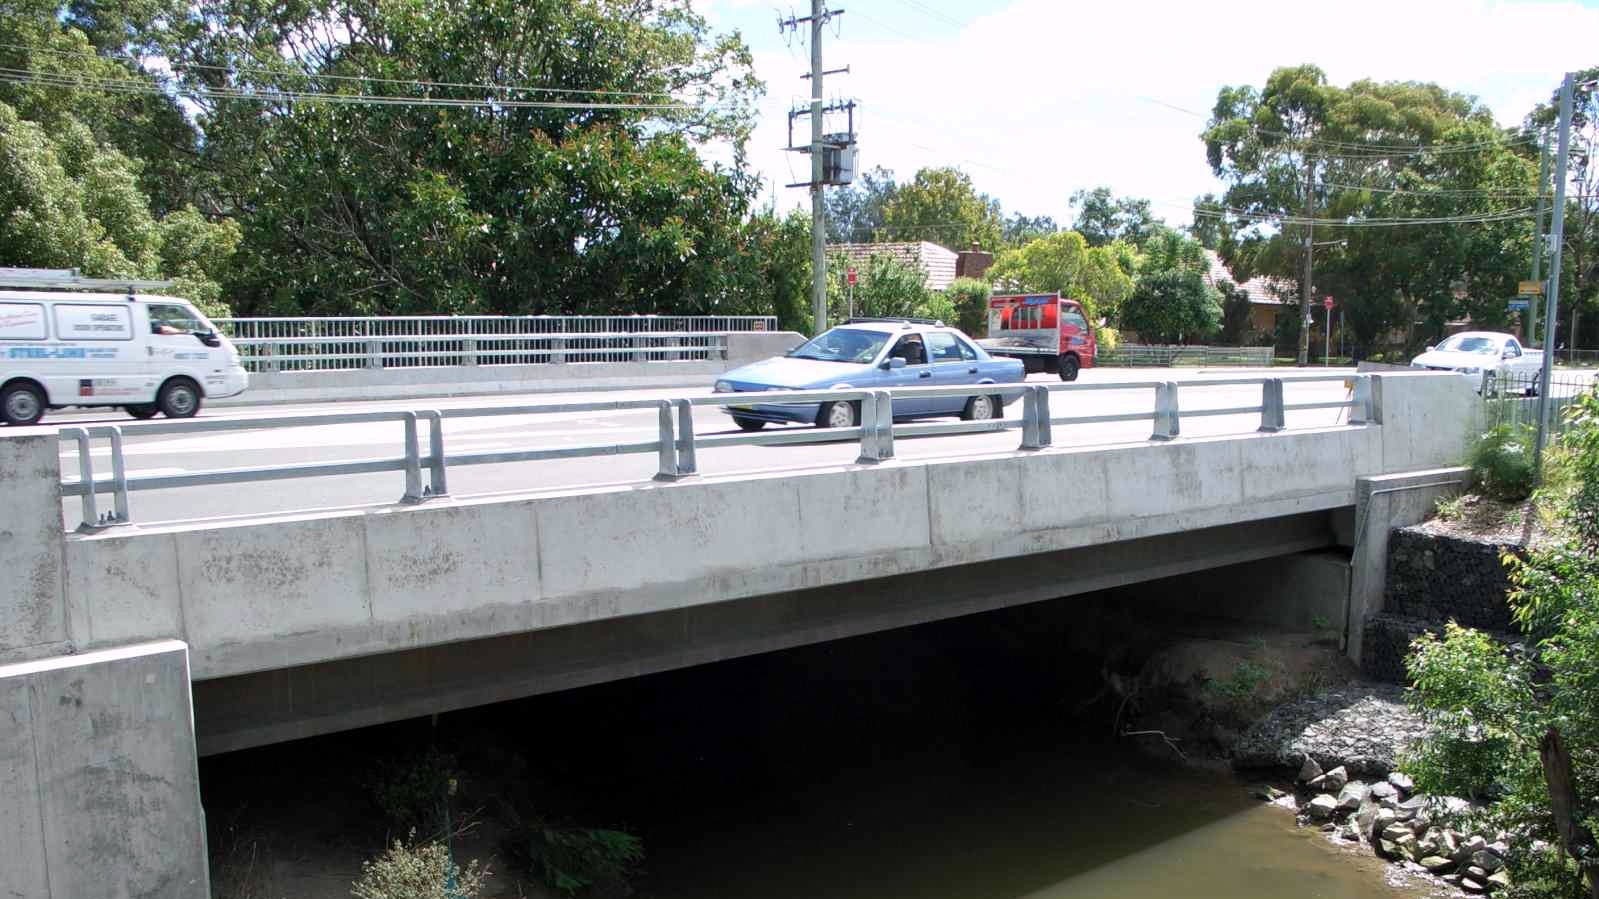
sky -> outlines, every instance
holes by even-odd
[[[1050,0],[829,0],[842,10],[822,40],[827,69],[849,66],[851,72],[823,79],[827,99],[855,98],[861,171],[882,165],[904,183],[921,167],[955,165],[970,175],[977,189],[999,199],[1006,214],[1050,215],[1063,225],[1071,221],[1069,197],[1077,189],[1108,185],[1116,194],[1147,198],[1168,223],[1186,225],[1193,197],[1223,189],[1208,167],[1199,134],[1221,86],[1261,85],[1275,67],[1314,62],[1338,85],[1361,79],[1429,81],[1480,98],[1503,125],[1513,125],[1557,88],[1563,72],[1599,64],[1599,2],[1511,2],[1507,0],[1351,0],[1317,4],[1259,0],[1165,2]],[[782,185],[809,179],[808,157],[785,152],[788,108],[809,102],[809,44],[778,33],[777,18],[809,13],[809,0],[699,0],[697,7],[718,31],[739,30],[753,53],[757,76],[768,85],[748,157],[767,182],[765,199],[783,210],[808,203],[806,190]]]

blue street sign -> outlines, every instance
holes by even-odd
[[[1508,310],[1514,312],[1520,312],[1527,311],[1530,307],[1530,298],[1518,297],[1508,301]]]

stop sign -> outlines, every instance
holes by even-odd
[[[857,283],[857,271],[853,266],[847,269],[847,282],[851,287]]]

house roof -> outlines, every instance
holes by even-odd
[[[828,252],[846,256],[852,261],[864,262],[877,255],[887,255],[904,265],[920,269],[925,275],[924,286],[931,290],[943,291],[955,279],[958,254],[938,244],[926,241],[914,242],[882,243],[850,243],[829,245]]]
[[[1291,296],[1297,291],[1297,283],[1287,279],[1258,276],[1241,283],[1235,279],[1226,265],[1214,250],[1205,249],[1205,256],[1207,267],[1204,277],[1207,283],[1214,287],[1221,281],[1230,281],[1248,294],[1251,304],[1279,306],[1292,301],[1283,299]]]

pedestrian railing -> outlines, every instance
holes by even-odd
[[[716,394],[690,398],[322,414],[242,419],[199,419],[60,429],[61,442],[77,451],[78,477],[62,480],[61,495],[80,497],[82,527],[92,529],[134,522],[131,492],[384,472],[404,472],[400,503],[420,503],[448,495],[448,471],[463,466],[630,454],[655,454],[658,458],[656,479],[673,480],[699,475],[698,451],[726,446],[811,444],[853,439],[859,442],[858,464],[875,464],[894,458],[896,437],[1022,431],[1019,450],[1039,450],[1052,446],[1054,427],[1117,422],[1152,421],[1151,441],[1177,440],[1184,418],[1259,414],[1259,432],[1284,431],[1288,411],[1348,409],[1348,425],[1363,425],[1373,420],[1372,395],[1368,376],[1333,375],[1291,378],[1255,378],[1091,384],[994,384],[883,390],[849,389]],[[309,462],[176,473],[128,474],[124,453],[124,442],[131,437],[394,422],[403,426],[399,455],[350,461]],[[633,442],[456,453],[446,449],[443,420],[655,409],[659,431],[652,439]],[[758,405],[813,405],[846,401],[856,408],[855,425],[847,428],[787,428],[761,432],[697,435],[692,408]],[[893,423],[892,404],[895,399],[978,396],[1023,400],[1021,417],[970,421]],[[1051,411],[1051,397],[1094,391],[1154,391],[1151,410],[1095,415],[1057,415]],[[1180,411],[1179,390],[1255,384],[1262,392],[1258,405]],[[1286,403],[1286,385],[1329,381],[1351,383],[1346,400]],[[107,441],[110,457],[110,476],[96,472],[92,453],[96,440]],[[113,509],[101,513],[97,497],[110,493]]]
[[[1228,366],[1270,367],[1273,362],[1273,347],[1244,347],[1123,344],[1111,350],[1103,350],[1096,357],[1096,365],[1121,367]]]
[[[1501,372],[1483,374],[1479,390],[1484,399],[1485,423],[1488,427],[1503,425],[1515,429],[1536,427],[1540,412],[1541,372]],[[1562,433],[1566,426],[1564,410],[1583,393],[1596,387],[1594,374],[1556,370],[1551,372],[1549,396],[1549,423],[1552,435]]]
[[[776,319],[768,316],[413,316],[405,317],[253,318],[217,319],[216,324],[240,351],[242,364],[251,372],[356,370],[363,369],[726,359],[728,333],[776,330]]]

